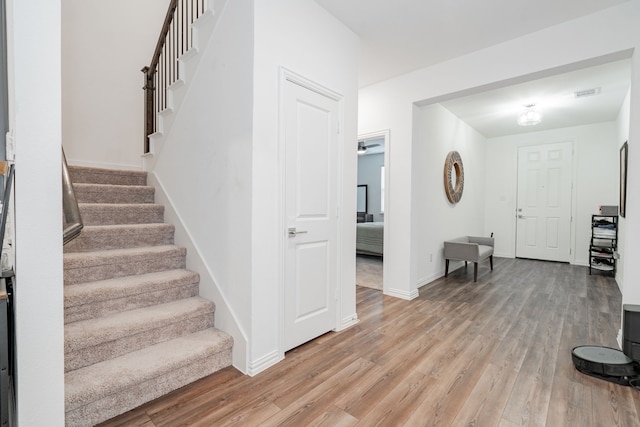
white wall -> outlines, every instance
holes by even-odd
[[[637,141],[640,141],[640,121],[627,119],[629,123],[627,138],[629,142],[626,211],[626,220],[624,224],[625,235],[627,239],[624,246],[626,263],[624,263],[623,304],[640,304],[640,269],[635,268],[634,261],[640,259],[640,241],[631,237],[640,236],[640,197],[637,197],[637,190],[640,186],[640,150]],[[632,61],[629,113],[629,117],[637,117],[640,112],[640,54],[638,50],[640,46],[640,34],[637,30],[626,36],[631,39],[636,49]],[[634,2],[635,9],[629,18],[634,22],[640,21],[640,6],[638,2]]]
[[[360,155],[358,158],[358,176],[357,185],[367,185],[367,189],[368,199],[367,203],[368,213],[373,215],[373,221],[384,221],[384,217],[382,213],[381,198],[381,168],[384,164],[384,153],[379,153],[368,155]]]
[[[637,30],[637,24],[640,20],[640,2],[631,1],[609,9],[533,33],[377,84],[361,89],[359,99],[359,133],[363,134],[380,129],[390,129],[392,139],[389,169],[392,195],[391,206],[386,214],[387,226],[392,228],[389,254],[385,258],[384,282],[392,281],[410,294],[413,284],[410,279],[411,215],[410,209],[413,189],[411,185],[413,140],[412,105],[416,102],[431,100],[481,87],[495,87],[591,65],[628,56],[633,49],[640,47],[640,34]],[[625,287],[623,302],[640,302],[640,270],[631,269],[627,262],[624,273],[625,281],[632,289]],[[632,72],[630,106],[631,115],[640,110],[640,55],[636,53],[632,59]],[[628,198],[627,235],[640,235],[640,199]],[[640,259],[640,242],[626,242],[627,259]],[[640,186],[640,168],[630,168],[629,189]],[[631,122],[629,140],[640,139],[640,123]],[[640,165],[640,151],[630,147],[629,163]]]
[[[616,279],[620,290],[624,293],[622,288],[624,281],[625,257],[625,250],[627,238],[626,218],[619,215],[618,224],[618,252],[620,257],[617,262]],[[618,157],[619,155],[619,151],[623,144],[628,141],[629,137],[630,113],[630,91],[626,96],[616,121],[617,129],[617,133]],[[627,189],[627,196],[628,198],[632,190]],[[620,204],[619,195],[616,204],[616,206]],[[616,172],[620,173],[619,165]]]
[[[252,209],[252,271],[253,281],[252,294],[254,302],[252,324],[251,372],[256,373],[283,357],[280,341],[280,321],[282,276],[280,271],[283,264],[281,248],[284,231],[281,188],[282,182],[282,160],[279,154],[279,95],[281,66],[338,93],[343,96],[342,131],[340,143],[342,162],[337,168],[342,171],[339,180],[343,185],[340,196],[340,250],[339,278],[340,300],[338,328],[347,326],[356,320],[355,305],[355,230],[357,154],[355,148],[356,134],[358,38],[342,24],[311,0],[255,0],[255,44]]]
[[[487,139],[486,171],[487,169],[485,230],[495,232],[496,243],[495,254],[502,257],[515,257],[516,239],[517,156],[519,147],[561,142],[571,142],[573,146],[573,179],[571,241],[572,263],[583,265],[589,265],[589,242],[591,234],[591,215],[596,214],[599,205],[618,205],[618,146],[615,122],[608,122],[589,125]]]
[[[251,243],[252,147],[253,5],[251,0],[235,0],[226,3],[224,10],[216,10],[219,21],[202,55],[199,65],[155,164],[152,175],[162,195],[169,203],[171,213],[177,220],[176,242],[194,249],[188,251],[188,267],[198,265],[197,271],[201,274],[200,295],[217,303],[216,326],[234,336],[234,365],[245,372],[247,361],[246,334],[250,334],[252,313],[251,282]]]
[[[139,70],[150,63],[170,0],[62,0],[62,28],[63,140],[67,159],[70,164],[127,169],[140,169],[142,164],[141,156],[143,151],[143,73]]]
[[[479,236],[490,235],[484,229],[485,159],[485,138],[438,103],[427,107],[416,107],[414,115],[412,197],[412,283],[419,287],[436,279],[444,274],[443,241],[449,239],[467,235]],[[445,193],[443,172],[446,157],[449,152],[454,150],[459,152],[462,159],[464,174],[464,186],[461,200],[455,205],[449,202]],[[450,272],[465,264],[453,262],[450,266]]]
[[[62,225],[61,152],[61,118],[60,1],[56,0],[8,1],[8,18],[12,32],[9,37],[11,55],[9,59],[10,75],[12,119],[10,125],[15,138],[16,156],[15,194],[16,279],[15,290],[15,321],[17,353],[16,379],[17,407],[17,424],[23,426],[64,426],[64,359]]]
[[[291,0],[269,1],[236,0],[227,4],[158,158],[152,174],[170,205],[171,215],[175,215],[205,268],[205,280],[201,280],[201,294],[217,301],[219,311],[224,302],[229,304],[225,310],[238,322],[238,329],[249,343],[243,364],[237,360],[238,348],[234,349],[234,365],[254,375],[284,357],[281,345],[281,289],[280,270],[283,261],[280,253],[281,227],[281,175],[279,151],[279,95],[281,67],[294,71],[343,95],[344,127],[341,142],[344,171],[340,181],[345,183],[344,193],[340,195],[343,212],[340,231],[342,237],[340,275],[341,296],[340,321],[335,322],[337,330],[355,319],[355,217],[356,153],[352,145],[344,142],[357,140],[355,123],[357,91],[356,73],[357,39],[354,35],[311,0]]]

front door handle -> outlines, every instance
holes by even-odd
[[[288,237],[294,237],[298,234],[303,234],[309,232],[305,230],[301,231],[298,231],[297,232],[296,227],[289,227],[287,231],[288,231]]]

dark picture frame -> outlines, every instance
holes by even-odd
[[[620,216],[625,218],[626,214],[626,200],[627,178],[628,154],[628,142],[625,142],[622,146],[620,150]]]

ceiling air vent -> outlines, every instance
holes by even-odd
[[[600,87],[596,88],[595,88],[578,91],[574,92],[575,99],[580,98],[587,97],[597,95],[600,93],[601,89]]]

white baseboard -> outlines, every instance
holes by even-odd
[[[572,265],[576,265],[580,266],[589,267],[589,263],[588,261],[580,260],[575,260],[569,263]]]
[[[406,292],[408,291],[392,288],[390,289],[385,289],[383,293],[386,295],[395,297],[407,300],[412,300],[418,297],[419,293],[417,289],[416,289],[411,292]]]
[[[494,252],[494,258],[511,258],[511,259],[515,258],[515,255],[512,253],[504,253]]]
[[[276,349],[273,351],[263,356],[254,361],[249,361],[246,373],[251,376],[254,376],[283,360],[283,358]]]
[[[354,313],[342,319],[341,323],[339,327],[336,331],[341,331],[354,325],[358,323],[359,321],[357,314],[358,313]]]
[[[416,287],[419,289],[420,288],[444,276],[444,272],[440,271],[429,276],[424,277],[419,280]]]

